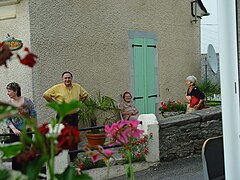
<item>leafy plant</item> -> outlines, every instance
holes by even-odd
[[[148,150],[148,143],[150,139],[152,139],[153,134],[151,133],[148,135],[144,135],[143,137],[134,139],[132,143],[132,147],[131,154],[132,162],[135,162],[144,161],[146,156],[147,155],[149,151]],[[128,153],[124,147],[120,147],[117,153],[122,155],[122,159],[121,163],[124,164],[129,163],[129,161],[127,157]]]
[[[80,168],[81,170],[85,170],[95,168],[105,167],[106,166],[104,161],[105,160],[101,159],[98,161],[94,163],[89,156],[83,155],[79,157],[74,161],[74,165],[76,168]]]
[[[220,94],[221,92],[220,85],[218,84],[216,84],[212,83],[210,80],[206,80],[208,81],[201,82],[197,84],[197,86],[203,93],[204,91],[204,93],[206,97],[211,97],[215,94]]]
[[[134,180],[133,166],[132,161],[133,163],[132,151],[134,147],[136,142],[135,140],[141,137],[144,131],[137,128],[140,123],[140,121],[136,120],[121,120],[115,123],[110,126],[105,126],[105,131],[113,144],[120,144],[124,149],[125,154],[126,152],[126,157],[128,160],[128,165],[125,166],[126,174],[127,177],[129,177],[129,179]]]
[[[165,102],[161,102],[160,105],[159,111],[162,113],[167,112],[173,112],[184,111],[185,113],[186,109],[186,106],[187,108],[186,104],[184,104],[179,101],[177,102],[169,99]]]
[[[59,154],[62,150],[66,149],[70,149],[76,146],[74,145],[80,141],[80,135],[78,130],[72,127],[66,125],[60,124],[64,116],[73,110],[77,108],[81,108],[82,104],[78,101],[73,101],[69,103],[56,104],[56,102],[52,102],[48,104],[52,108],[58,113],[60,117],[58,122],[54,117],[50,123],[46,123],[41,126],[37,128],[35,123],[26,117],[26,126],[30,127],[34,132],[34,139],[30,138],[27,134],[26,128],[23,128],[21,136],[21,142],[17,142],[8,144],[0,144],[0,150],[3,154],[2,158],[7,158],[15,157],[18,162],[24,163],[24,171],[29,179],[37,179],[40,171],[45,164],[47,164],[50,177],[51,180],[58,178],[59,179],[90,179],[90,177],[85,174],[75,175],[75,170],[71,167],[66,168],[62,174],[54,174],[55,160],[55,156]],[[5,108],[8,114],[12,116],[16,116],[9,109],[15,110],[9,105],[7,105],[11,108]],[[6,106],[4,103],[2,106]]]
[[[207,104],[207,106],[217,106],[221,105],[221,101],[209,101],[205,104]]]
[[[117,114],[120,112],[115,104],[115,100],[108,96],[102,96],[98,90],[95,97],[90,97],[86,99],[83,103],[83,107],[79,110],[79,119],[83,126],[88,127],[96,126],[99,124],[105,125],[107,124],[111,124],[116,121]]]

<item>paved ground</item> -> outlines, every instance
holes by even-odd
[[[203,180],[203,172],[201,156],[193,156],[195,157],[191,157],[179,159],[169,162],[162,162],[157,165],[158,166],[153,166],[147,169],[140,171],[135,173],[135,179],[138,180]],[[96,176],[93,180],[105,179],[100,177],[100,174],[103,174],[103,177],[105,177],[105,175],[106,169],[102,170],[101,171],[98,167],[97,172],[95,172]],[[110,180],[127,180],[126,176],[122,176],[118,177],[114,176],[117,178],[113,178]],[[4,165],[8,167],[10,170],[11,166],[11,162],[5,162]],[[89,172],[89,174],[93,177],[93,172]],[[119,169],[115,168],[115,171],[119,171]],[[109,170],[114,173],[114,169]]]
[[[158,165],[155,167],[151,167],[148,169],[141,171],[135,173],[135,179],[138,180],[203,180],[203,172],[201,156],[194,156],[196,157],[191,157],[180,159],[175,160],[170,162],[162,162]],[[120,176],[122,177],[113,178],[110,180],[124,180],[127,178],[124,176]]]

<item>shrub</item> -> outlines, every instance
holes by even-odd
[[[210,80],[206,80],[208,81],[201,82],[197,84],[197,86],[203,93],[204,91],[204,93],[206,97],[211,97],[215,94],[220,94],[221,92],[220,85],[218,84],[216,84],[212,83]]]

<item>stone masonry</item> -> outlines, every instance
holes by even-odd
[[[160,161],[170,161],[179,158],[201,153],[202,146],[205,140],[211,137],[222,135],[222,120],[221,107],[212,107],[197,111],[193,113],[179,115],[177,116],[162,119],[161,118],[159,124],[160,127],[159,134]]]

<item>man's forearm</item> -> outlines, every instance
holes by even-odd
[[[45,95],[43,95],[44,99],[49,102],[52,102],[54,100],[52,98]]]

